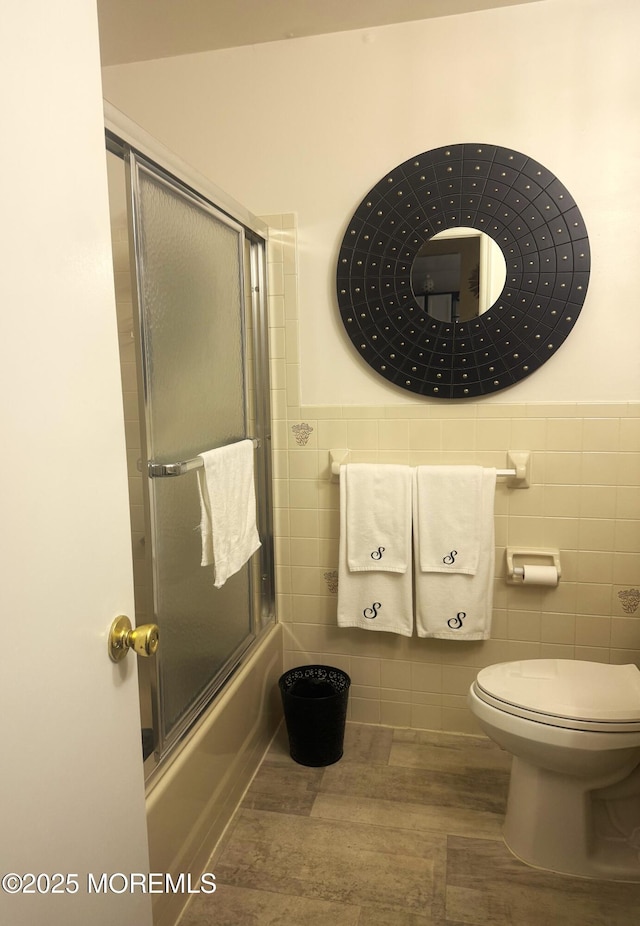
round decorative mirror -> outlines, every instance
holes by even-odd
[[[338,304],[345,329],[361,357],[382,377],[409,391],[438,398],[465,398],[488,394],[512,385],[535,371],[559,349],[575,323],[586,297],[590,268],[590,250],[584,219],[569,192],[549,170],[525,155],[509,149],[481,144],[462,144],[428,151],[403,163],[377,183],[360,204],[350,222],[339,252],[337,275]]]

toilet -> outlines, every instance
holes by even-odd
[[[517,858],[538,868],[586,878],[640,882],[640,670],[634,665],[613,665],[561,659],[537,659],[496,664],[480,670],[467,695],[470,708],[486,735],[513,756],[504,834],[506,845]]]

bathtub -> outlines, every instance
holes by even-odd
[[[282,718],[282,711],[277,681],[283,670],[283,650],[281,626],[275,623],[259,641],[254,650],[191,731],[168,766],[147,792],[146,805],[151,872],[170,873],[175,880],[180,873],[191,874],[191,883],[194,888],[254,774]],[[191,896],[186,892],[153,895],[153,926],[174,926]]]

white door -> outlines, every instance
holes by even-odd
[[[94,0],[65,0],[64,9],[48,0],[3,3],[0,12],[0,111],[2,131],[2,170],[0,176],[0,448],[0,922],[9,926],[148,926],[151,922],[149,896],[113,877],[104,892],[91,892],[89,879],[149,872],[135,657],[118,666],[108,660],[106,638],[111,621],[119,612],[133,614],[133,585],[128,532],[127,484],[111,262],[96,9]]]

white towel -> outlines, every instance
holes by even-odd
[[[419,466],[415,472],[414,505],[417,511],[416,521],[420,528],[420,550],[419,567],[422,572],[462,573],[474,575],[478,567],[480,552],[480,535],[482,511],[482,487],[483,469],[479,466]]]
[[[493,589],[495,564],[494,513],[496,477],[495,469],[488,468],[483,471],[481,483],[480,555],[475,575],[460,573],[424,572],[420,566],[420,548],[425,530],[432,530],[432,524],[421,524],[419,510],[414,505],[414,534],[416,627],[418,636],[456,640],[477,640],[488,639],[490,635],[493,604]]]
[[[413,622],[412,570],[408,567],[405,572],[391,571],[350,571],[347,559],[347,505],[346,466],[341,466],[340,471],[340,522],[338,604],[337,617],[339,628],[357,628],[395,633],[405,636],[413,636]],[[402,534],[411,537],[411,517],[409,516],[402,527]],[[369,504],[375,506],[376,498],[369,498]]]
[[[347,559],[349,571],[380,571],[405,573],[411,564],[412,470],[409,466],[390,464],[349,464],[341,468],[341,492],[346,502],[346,529]]]
[[[255,498],[253,441],[244,440],[199,454],[205,466],[198,470],[198,483],[201,508],[202,566],[214,564],[214,586],[219,588],[246,563],[249,558],[261,545],[256,525],[256,503]]]

